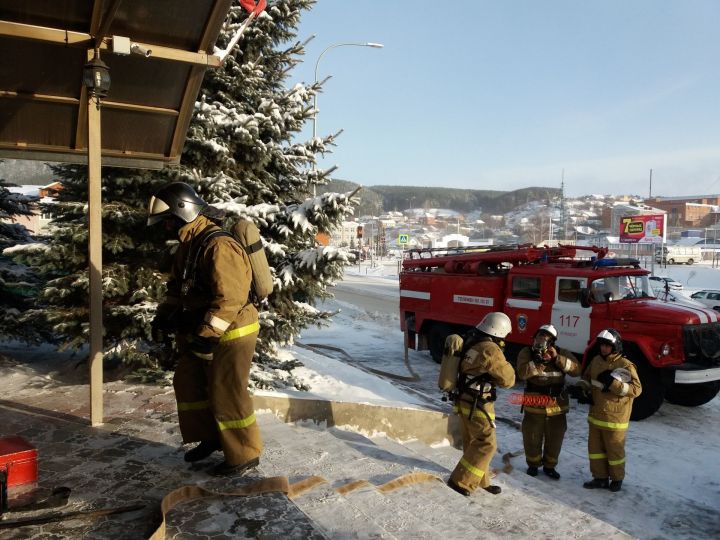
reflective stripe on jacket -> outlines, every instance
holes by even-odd
[[[248,300],[252,279],[252,270],[247,256],[240,244],[231,237],[226,235],[213,237],[203,242],[202,239],[207,232],[221,229],[206,217],[201,215],[193,221],[183,226],[178,233],[181,243],[175,255],[168,286],[167,303],[180,302],[185,314],[193,320],[189,333],[204,337],[220,337],[222,341],[238,338],[241,329],[257,324],[257,310]],[[191,287],[183,286],[183,272],[190,258],[199,247],[198,242],[204,243],[194,274],[195,279]],[[251,334],[252,330],[243,335]]]
[[[504,388],[512,387],[515,383],[515,373],[512,365],[508,363],[501,348],[489,339],[478,342],[467,351],[461,361],[460,368],[461,373],[465,374],[469,379],[479,375],[488,374],[495,385]],[[485,403],[479,403],[473,415],[474,419],[489,417],[492,421],[495,417],[493,402],[489,401]],[[463,392],[459,398],[459,402],[455,404],[463,411],[466,407],[468,416],[475,397],[473,393]],[[490,394],[486,392],[481,396],[487,398]]]
[[[555,348],[557,355],[554,359],[547,358],[539,361],[531,347],[524,347],[518,355],[517,366],[518,379],[527,381],[530,388],[526,388],[525,395],[534,396],[549,395],[549,392],[542,392],[545,388],[549,389],[563,388],[565,381],[565,373],[575,377],[580,374],[581,366],[573,354],[565,349]],[[524,404],[524,412],[549,416],[567,413],[569,409],[569,400],[566,393],[557,391],[550,397],[554,398],[547,406]]]
[[[641,394],[642,388],[635,366],[630,360],[620,354],[613,353],[604,358],[600,354],[594,357],[583,375],[583,379],[592,385],[593,404],[589,407],[588,422],[601,429],[612,430],[628,429],[633,399]],[[614,379],[607,392],[602,391],[603,384],[596,379],[601,372],[608,370],[612,371],[619,368],[624,368],[631,374],[631,380],[627,383]]]

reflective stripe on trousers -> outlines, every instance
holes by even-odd
[[[177,402],[177,407],[178,411],[184,411],[199,410],[210,409],[210,400],[202,400],[204,401],[188,402]]]
[[[228,429],[242,429],[248,427],[256,422],[256,418],[254,413],[249,416],[245,418],[237,420],[218,421],[217,424],[220,431]]]
[[[464,457],[460,459],[460,464],[471,473],[476,476],[481,478],[485,475],[484,471],[470,464]]]

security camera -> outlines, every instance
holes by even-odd
[[[138,44],[136,43],[132,43],[130,48],[131,52],[137,54],[141,55],[145,57],[149,57],[152,53],[152,50],[148,49],[146,49]]]

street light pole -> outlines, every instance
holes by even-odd
[[[318,79],[318,67],[321,59],[329,50],[340,47],[347,46],[351,46],[377,48],[383,48],[384,44],[369,42],[348,42],[346,43],[339,43],[329,46],[320,53],[315,64],[314,77],[314,84],[317,85]],[[313,126],[312,135],[314,141],[317,135],[317,116],[318,112],[317,103],[317,90],[313,97]],[[313,183],[313,196],[316,197],[316,185]],[[316,162],[313,162],[313,171],[315,171],[317,167]]]

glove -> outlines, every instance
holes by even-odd
[[[579,384],[573,385],[567,387],[567,392],[570,397],[577,400],[579,404],[588,404],[592,405],[593,403],[591,392],[589,391],[587,386],[583,386]]]
[[[610,386],[615,379],[612,375],[612,370],[605,370],[597,375],[597,381],[603,384],[602,392],[608,392]]]
[[[219,343],[220,337],[210,337],[192,336],[189,343],[189,349],[194,355],[205,360],[211,361],[213,359],[213,355]]]
[[[157,343],[164,343],[167,339],[169,335],[174,329],[169,328],[168,322],[166,318],[157,316],[151,321],[151,336],[153,340]]]
[[[164,343],[168,338],[170,334],[176,333],[177,329],[180,310],[176,308],[169,310],[163,308],[167,305],[161,305],[151,323],[151,336],[153,340],[158,343]]]

